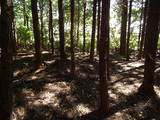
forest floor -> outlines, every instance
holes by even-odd
[[[117,54],[112,54],[110,60],[111,60],[110,67],[111,80],[109,82],[110,111],[107,115],[101,113],[97,111],[100,99],[99,98],[99,93],[98,64],[98,58],[95,57],[95,61],[91,64],[88,59],[88,56],[80,54],[81,53],[76,54],[76,74],[73,78],[70,73],[70,63],[69,59],[63,61],[59,61],[58,56],[53,56],[47,52],[43,52],[43,61],[45,61],[40,69],[34,71],[32,70],[34,57],[32,52],[21,50],[18,54],[14,62],[14,69],[13,92],[14,94],[13,99],[14,99],[12,120],[160,120],[160,83],[159,79],[160,77],[159,73],[155,73],[155,85],[154,87],[157,95],[155,95],[150,98],[143,95],[138,94],[137,91],[142,82],[143,78],[143,74],[144,60],[138,61],[133,56],[130,61],[125,61],[125,59],[121,57]],[[159,67],[160,61],[158,61],[155,67]]]

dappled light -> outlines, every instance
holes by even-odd
[[[13,110],[13,120],[23,120],[24,118],[31,119],[38,118],[36,119],[44,118],[44,120],[52,120],[54,112],[57,116],[56,119],[60,119],[63,115],[64,119],[77,118],[79,119],[84,118],[88,118],[89,113],[93,119],[95,114],[92,115],[92,111],[97,110],[99,103],[99,86],[98,73],[97,69],[98,61],[93,64],[88,64],[88,60],[83,60],[79,58],[77,69],[79,72],[75,78],[69,77],[69,72],[66,72],[60,71],[60,66],[64,61],[50,60],[47,61],[48,66],[44,66],[37,70],[31,73],[27,73],[27,77],[25,74],[22,77],[23,81],[16,79],[13,81],[15,82],[19,92],[15,91],[15,102],[16,104]],[[147,103],[138,95],[132,96],[133,93],[136,93],[142,82],[143,76],[143,62],[136,61],[126,62],[126,63],[120,60],[118,62],[113,56],[112,60],[111,79],[109,82],[109,87],[110,105],[111,111],[109,119],[121,119],[131,118],[134,116],[138,118],[149,117],[145,111],[148,110],[152,110],[150,99]],[[158,97],[160,97],[160,90],[158,86],[154,86]],[[42,106],[50,107],[52,114],[48,111],[48,108],[41,109]],[[32,110],[30,111],[32,107],[36,115],[29,115]],[[20,72],[15,71],[15,77],[24,70],[18,71]],[[66,67],[69,63],[65,61]],[[57,113],[53,111],[56,110],[61,113]],[[45,114],[41,113],[44,109]],[[129,69],[125,69],[127,65]],[[52,65],[55,68],[51,68]],[[67,68],[63,70],[67,71]],[[134,112],[135,114],[131,113]]]
[[[0,0],[0,120],[160,120],[160,34],[160,5],[158,0],[55,0]]]

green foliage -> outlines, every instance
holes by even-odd
[[[20,42],[19,43],[24,46],[30,45],[34,45],[33,32],[31,7],[31,3],[30,0],[25,0],[26,13],[24,13],[28,16],[29,26],[29,27],[24,26],[24,14],[22,0],[14,0],[14,10],[15,14],[16,24],[17,37]],[[110,48],[113,49],[118,49],[120,45],[120,35],[121,19],[121,15],[122,1],[120,0],[113,0],[115,1],[111,1],[111,5],[110,24]],[[136,0],[138,1],[133,1],[133,5],[131,22],[131,26],[130,47],[132,49],[137,49],[138,34],[139,28],[139,22],[142,9],[141,6],[141,0]],[[49,5],[48,0],[38,0],[38,7],[39,13],[42,8],[43,8],[43,22],[44,26],[43,31],[43,45],[47,47],[51,45],[49,39],[48,25],[49,23]],[[85,31],[86,29],[86,48],[89,52],[90,46],[91,37],[92,23],[92,19],[93,1],[87,0],[86,13],[86,26]],[[70,48],[70,0],[64,0],[64,18],[65,32],[66,46]],[[55,43],[55,48],[59,48],[59,31],[58,4],[58,0],[54,0],[52,3],[53,9],[53,28]],[[83,20],[84,0],[79,0],[80,20],[79,37],[80,37],[78,45],[81,49],[83,45]],[[75,5],[75,28],[74,33],[75,43],[77,40],[77,34],[78,14],[78,3],[76,0]],[[158,44],[159,50],[160,48],[160,41]],[[41,24],[40,22],[40,26],[41,28]]]
[[[33,41],[31,40],[31,36],[33,36],[33,32],[25,26],[21,25],[23,26],[19,26],[17,29],[17,36],[18,40],[22,41],[20,43],[24,46],[28,45],[32,45]]]

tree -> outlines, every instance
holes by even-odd
[[[25,0],[22,1],[23,7],[23,13],[24,21],[24,25],[25,27],[27,22],[26,17],[26,5],[24,4],[26,4]]]
[[[110,14],[109,16],[110,8],[110,0],[102,0],[102,9],[101,26],[101,34],[100,38],[99,55],[99,69],[100,85],[100,98],[101,96],[100,110],[104,112],[108,112],[109,110],[109,103],[108,86],[108,82],[107,78],[109,78],[109,71],[107,71],[106,67],[109,67],[108,65],[106,66],[106,63],[109,63],[109,18]],[[107,74],[105,73],[108,72]]]
[[[128,21],[128,27],[127,38],[126,51],[126,59],[128,62],[129,58],[129,47],[130,35],[131,33],[130,32],[131,20],[132,8],[132,4],[133,0],[130,0],[129,10]]]
[[[13,73],[12,66],[12,27],[13,17],[12,12],[13,8],[12,4],[12,0],[2,0],[0,1],[1,7],[1,18],[0,23],[1,29],[0,33],[1,49],[0,74],[1,78],[0,79],[0,119],[3,120],[10,120],[10,116],[12,111],[12,91],[11,93]]]
[[[15,20],[14,10],[13,10],[13,7],[12,7],[12,19],[14,19],[12,20],[12,49],[13,49],[13,55],[16,56],[16,53],[17,53],[17,43],[16,43],[16,20]],[[13,3],[12,3],[13,4]],[[13,6],[13,5],[12,6]]]
[[[41,41],[42,45],[43,48],[44,46],[44,31],[43,33],[44,27],[44,22],[43,18],[44,8],[44,1],[43,0],[39,0],[38,2],[39,4],[40,18],[40,35],[42,43]]]
[[[70,4],[71,10],[70,8],[71,12],[71,29],[70,33],[71,43],[71,72],[74,76],[75,72],[75,62],[74,49],[74,0],[70,0]]]
[[[99,50],[99,46],[100,36],[100,24],[101,18],[100,20],[101,14],[101,0],[98,0],[98,8],[97,21],[97,54]]]
[[[96,24],[96,10],[97,0],[93,0],[93,13],[92,26],[92,31],[91,42],[90,55],[90,61],[93,62],[94,56],[95,42],[95,38]]]
[[[126,46],[126,34],[127,22],[127,18],[128,4],[128,0],[123,0],[122,5],[122,13],[121,26],[121,30],[120,45],[120,55],[125,56]]]
[[[49,28],[50,36],[51,46],[52,54],[54,54],[54,44],[53,31],[53,17],[52,13],[53,15],[52,10],[52,2],[53,1],[49,0]]]
[[[64,11],[63,0],[58,0],[58,4],[59,14],[59,31],[60,45],[60,49],[59,47],[60,51],[60,57],[61,59],[65,59],[66,58],[65,49],[65,43],[64,28]]]
[[[85,48],[86,44],[85,46],[86,42],[86,29],[85,31],[86,27],[86,0],[84,0],[84,4],[83,13],[83,53],[85,52]]]
[[[147,94],[150,95],[154,93],[155,93],[153,86],[154,84],[154,78],[155,62],[156,54],[158,39],[159,32],[158,27],[160,19],[160,12],[159,1],[155,0],[151,0],[149,3],[149,8],[147,24],[146,29],[146,39],[145,37],[146,45],[145,43],[146,47],[145,62],[145,64],[144,79],[142,84],[139,89],[139,91]]]
[[[142,55],[142,53],[145,41],[146,25],[147,19],[147,12],[149,1],[150,0],[146,0],[145,3],[144,13],[143,20],[142,32],[141,37],[140,46],[138,58],[141,59]]]
[[[78,12],[77,10],[78,14],[78,19],[77,23],[78,21],[77,30],[77,46],[79,42],[79,32],[80,20],[80,0],[78,0]]]
[[[1,11],[0,13],[0,34],[1,32]],[[1,1],[0,3],[0,12],[1,10]],[[1,48],[1,40],[0,42],[0,50]],[[1,53],[0,52],[0,54],[1,54]]]
[[[143,13],[144,3],[143,5],[143,0],[142,1],[141,5],[141,9],[140,22],[139,29],[138,42],[138,50],[141,50],[139,49],[140,47],[141,36],[142,30],[142,25]],[[138,55],[138,57],[139,57],[139,56]]]
[[[33,27],[34,36],[35,42],[35,67],[36,69],[40,67],[39,66],[41,65],[41,57],[40,42],[41,44],[40,33],[39,24],[38,17],[37,4],[37,0],[31,0],[31,5],[32,13]]]

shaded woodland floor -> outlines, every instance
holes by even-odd
[[[14,87],[14,98],[13,113],[12,120],[104,120],[160,120],[160,80],[159,82],[160,77],[159,73],[156,73],[155,78],[155,88],[157,95],[149,98],[143,95],[137,94],[137,90],[139,87],[143,79],[143,61],[138,61],[134,57],[128,62],[121,57],[117,54],[111,55],[111,65],[110,63],[111,71],[111,81],[109,81],[110,110],[110,113],[107,115],[101,113],[97,111],[99,102],[99,97],[98,62],[98,58],[95,58],[95,62],[93,64],[89,63],[87,55],[77,54],[76,57],[76,65],[77,73],[75,77],[70,75],[70,60],[60,61],[57,56],[53,56],[47,52],[43,52],[43,58],[44,62],[41,68],[35,71],[32,70],[33,64],[33,55],[30,51],[21,50],[18,55],[14,63],[14,79],[13,83]],[[160,65],[160,61],[158,61],[157,66]]]

